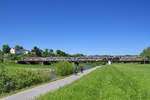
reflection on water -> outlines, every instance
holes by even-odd
[[[52,80],[53,80],[57,78],[57,76],[54,72],[48,71],[46,71],[52,75],[53,76],[49,79]],[[88,66],[84,66],[83,69],[86,70],[92,67],[89,65]]]
[[[51,76],[50,79],[50,80],[54,80],[57,76],[53,71],[48,70],[40,72],[40,74],[46,74]]]
[[[85,69],[83,70],[86,70],[92,67],[89,65],[87,66],[82,67]]]
[[[54,80],[57,76],[54,72],[50,72],[52,76],[50,79],[50,80]]]

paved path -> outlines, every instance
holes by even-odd
[[[41,95],[44,95],[45,93],[53,91],[59,88],[64,86],[65,85],[69,84],[83,76],[97,69],[98,68],[100,67],[95,67],[84,71],[84,73],[81,73],[77,75],[73,75],[60,80],[59,80],[52,82],[49,83],[44,85],[40,86],[27,90],[20,92],[11,96],[6,97],[1,99],[0,100],[32,100]]]

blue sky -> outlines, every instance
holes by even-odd
[[[24,46],[24,48],[29,49],[36,45],[42,49],[49,48],[55,49],[60,49],[72,54],[77,53],[83,53],[88,55],[95,54],[101,54],[99,55],[108,54],[114,55],[135,54],[139,54],[142,50],[150,45],[150,0],[0,0],[0,47],[3,44],[8,44],[12,47],[18,44]]]

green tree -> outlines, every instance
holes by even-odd
[[[54,57],[57,55],[55,53],[49,53],[49,55],[47,56]]]
[[[3,62],[3,53],[0,49],[0,62]]]
[[[11,54],[9,54],[8,57],[10,61],[20,60],[23,56],[23,55]]]
[[[42,51],[43,50],[39,49],[36,45],[31,51],[35,53],[36,56],[41,57],[42,53]]]
[[[139,55],[146,57],[150,59],[150,47],[149,47],[145,49],[144,49],[142,53]]]
[[[16,45],[15,48],[16,49],[24,49],[23,46]]]
[[[51,52],[49,53],[54,53],[54,50],[52,49],[48,50]]]
[[[44,51],[42,56],[44,57],[48,57],[49,53],[47,48],[46,47],[45,51]]]
[[[55,54],[53,49],[50,49],[49,52],[49,56],[51,57],[55,57],[57,55]]]
[[[25,54],[24,57],[35,57],[37,55],[33,54]]]
[[[62,53],[62,51],[60,50],[56,50],[56,54],[59,55],[63,54]]]
[[[74,54],[73,57],[82,57],[86,55],[83,54],[77,53],[79,54]]]
[[[58,56],[63,56],[61,57],[70,56],[69,54],[65,53],[65,52],[60,50],[56,50],[57,57]]]
[[[2,46],[3,53],[6,54],[10,53],[10,49],[9,45],[6,44]]]

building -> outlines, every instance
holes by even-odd
[[[10,51],[11,54],[29,54],[31,52],[29,50],[21,49],[11,48]]]

